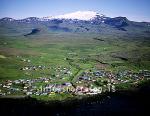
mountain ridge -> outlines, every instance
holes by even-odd
[[[68,13],[61,15],[51,16],[41,17],[43,18],[35,17],[28,17],[20,19],[10,18],[12,17],[6,17],[0,18],[0,20],[11,21],[17,20],[16,21],[26,20],[30,21],[28,20],[44,21],[54,20],[56,19],[63,20],[67,19],[65,20],[80,20],[89,21],[94,19],[98,17],[100,17],[104,19],[107,18],[111,18],[113,17],[107,17],[106,15],[98,13],[99,12],[91,11],[75,11],[77,12]],[[126,18],[127,19],[126,17],[122,16],[118,16],[112,18],[122,17]],[[139,21],[141,22],[145,22],[147,21]],[[146,23],[150,23],[150,22],[148,22]],[[138,21],[133,21],[136,22]]]
[[[36,17],[29,17],[21,19],[16,19],[10,18],[14,20],[22,20],[31,18],[35,18],[39,20],[40,21],[44,21],[58,19],[65,19],[80,20],[90,20],[98,16],[104,17],[103,16],[105,15],[92,11],[75,11],[77,12],[67,13],[62,15],[50,16],[40,18]],[[4,19],[5,21],[6,18],[10,19],[9,17],[5,17],[0,19]]]
[[[116,18],[107,17],[104,15],[94,12],[91,11],[87,12],[77,12],[66,15],[60,15],[56,17],[46,18],[30,17],[23,19],[15,19],[7,17],[0,19],[0,33],[3,34],[7,35],[7,33],[12,34],[19,35],[17,34],[24,35],[30,35],[28,36],[39,34],[47,34],[55,32],[56,33],[64,32],[71,33],[92,33],[108,35],[123,36],[139,36],[150,37],[150,23],[148,22],[136,22],[128,20],[126,17],[114,17]],[[89,17],[84,20],[82,19],[81,14],[87,15]],[[79,15],[78,19],[72,16],[77,16],[77,14],[80,14],[80,17]],[[33,30],[40,30],[35,33],[32,33]],[[69,16],[73,18],[72,19],[68,18]],[[90,15],[88,14],[92,13],[92,15]],[[67,18],[62,18],[63,16]]]

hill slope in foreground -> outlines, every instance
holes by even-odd
[[[133,116],[143,116],[143,114],[145,114],[149,115],[149,108],[150,100],[149,102],[150,93],[150,89],[149,82],[144,83],[144,87],[142,83],[142,86],[138,86],[138,89],[135,91],[121,91],[114,93],[109,93],[101,95],[96,95],[92,97],[88,97],[81,100],[82,99],[77,99],[62,101],[45,102],[30,98],[22,98],[18,99],[10,98],[1,98],[0,101],[0,112],[6,115],[13,115],[17,116],[24,115],[35,115],[39,116],[48,114],[52,116],[57,116],[55,115],[64,116],[70,116],[68,115],[77,116],[100,116],[98,115],[104,116],[108,116],[117,115],[117,116],[121,115],[126,116],[126,115]]]

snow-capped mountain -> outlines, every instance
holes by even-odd
[[[78,11],[76,12],[70,13],[62,15],[54,16],[47,17],[44,19],[70,19],[75,20],[73,19],[80,20],[90,20],[96,18],[97,16],[104,17],[104,15],[98,13],[93,11]]]
[[[34,17],[30,17],[23,19],[14,19],[7,17],[6,17],[0,20],[7,21],[14,21],[14,20],[18,22],[26,22],[30,23],[31,22],[44,21],[59,20],[71,20],[78,21],[76,20],[81,21],[91,21],[98,20],[100,21],[101,19],[101,22],[105,22],[103,21],[105,20],[109,17],[106,17],[105,15],[92,11],[76,11],[78,12],[68,13],[63,15],[53,16],[49,16],[40,18]]]
[[[49,16],[41,18],[33,17],[28,17],[24,19],[14,19],[7,17],[0,19],[0,21],[5,21],[3,22],[8,21],[12,21],[21,22],[25,22],[29,23],[32,22],[30,23],[35,22],[39,22],[37,21],[41,22],[45,21],[60,20],[67,20],[78,21],[76,20],[81,21],[87,21],[98,20],[100,21],[101,19],[101,22],[105,22],[103,21],[108,17],[105,17],[105,15],[92,11],[76,11],[78,12],[68,13],[63,15],[53,16]]]
[[[93,33],[107,35],[113,35],[117,36],[121,35],[125,35],[129,36],[130,35],[134,36],[136,35],[141,36],[150,37],[150,23],[144,22],[136,22],[128,20],[126,17],[116,17],[112,18],[93,11],[79,11],[75,12],[62,15],[45,17],[41,18],[34,17],[30,17],[23,19],[13,19],[8,17],[0,19],[0,31],[4,34],[8,35],[8,32],[12,34],[18,34],[30,36],[31,35],[46,34],[54,32],[56,33],[60,32],[75,33]]]

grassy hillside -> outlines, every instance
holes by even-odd
[[[73,76],[67,76],[63,79],[57,79],[57,81],[71,81],[84,70],[92,68],[97,68],[109,70],[114,71],[129,69],[136,71],[142,69],[146,69],[150,70],[150,42],[149,38],[134,38],[122,37],[122,38],[115,36],[92,34],[82,34],[60,33],[55,33],[47,35],[41,35],[17,36],[12,37],[8,36],[1,36],[0,39],[0,81],[11,79],[30,78],[34,78],[44,76],[46,77],[53,76],[55,72],[55,68],[60,66],[70,68],[73,73]],[[25,71],[20,69],[26,66],[40,66],[38,65],[46,67],[44,70],[27,70]]]

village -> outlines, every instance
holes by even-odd
[[[57,82],[58,77],[61,75],[61,77],[66,75],[71,76],[72,74],[72,70],[64,67],[58,67],[54,70],[58,72],[54,74],[55,78],[55,79],[50,76],[51,77],[41,77],[29,79],[8,80],[7,80],[0,83],[0,96],[22,95],[27,96],[33,96],[31,95],[40,96],[49,96],[62,93],[74,95],[87,95],[100,94],[106,92],[115,92],[116,90],[116,86],[117,84],[126,83],[136,83],[144,79],[150,79],[150,71],[146,70],[139,70],[141,71],[134,73],[136,72],[128,71],[128,70],[116,72],[116,73],[109,71],[93,69],[88,69],[84,71],[79,75],[77,76],[75,81]],[[24,70],[33,70],[40,69],[42,70],[46,67],[42,66],[36,66],[38,67],[33,66],[35,67],[25,67],[21,69]],[[55,82],[52,81],[55,80]]]

